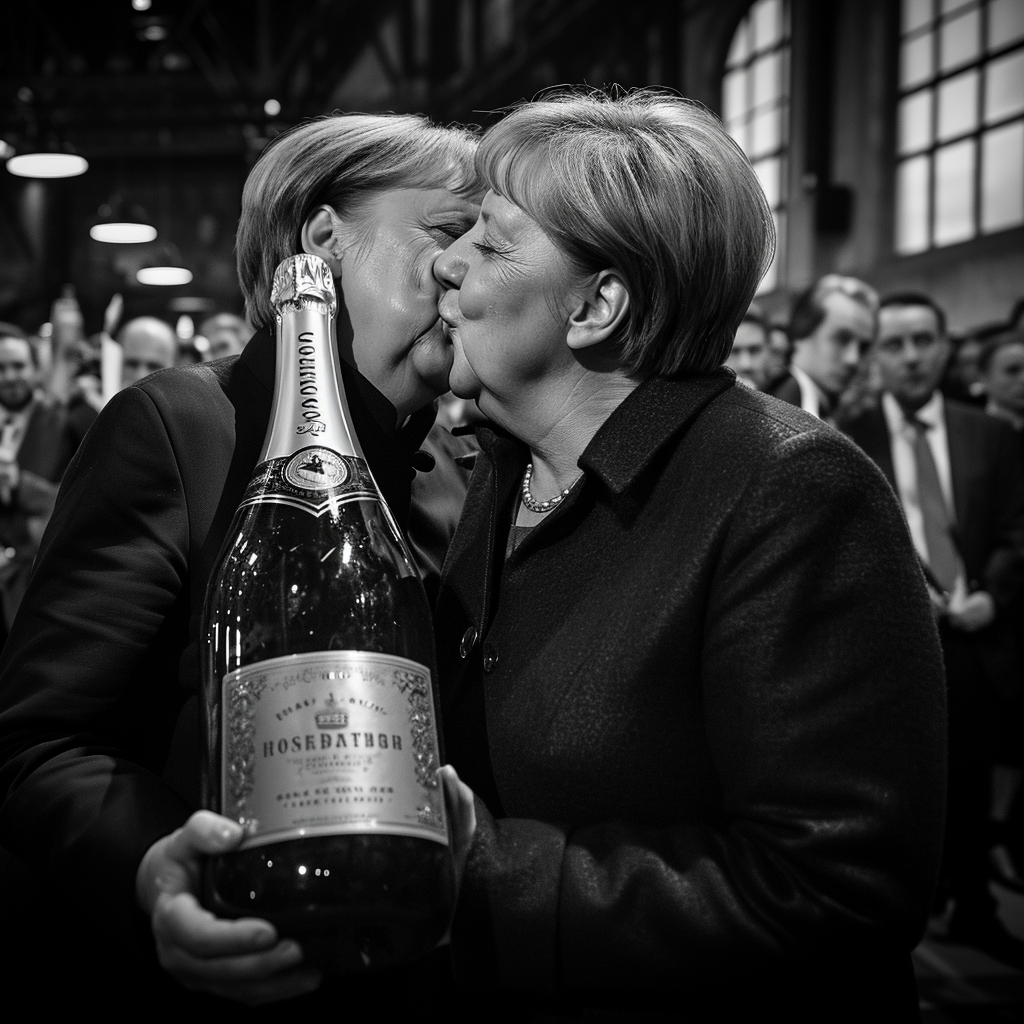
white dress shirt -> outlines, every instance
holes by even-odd
[[[915,428],[910,424],[895,398],[890,393],[883,393],[881,403],[889,433],[891,454],[897,491],[915,548],[924,563],[928,564],[929,559],[922,512],[918,496],[916,459],[914,452]],[[933,457],[950,522],[955,522],[955,511],[943,398],[937,389],[926,404],[915,412],[914,418],[928,426],[925,436]]]
[[[821,418],[821,406],[826,403],[826,398],[823,392],[810,376],[792,363],[789,370],[799,386],[801,408],[815,417]]]

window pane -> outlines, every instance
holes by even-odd
[[[994,49],[1024,37],[1024,0],[995,0],[989,5],[988,20],[988,47]]]
[[[749,130],[746,121],[736,121],[727,125],[727,129],[730,134],[744,151],[749,154]]]
[[[749,18],[745,17],[741,22],[734,35],[730,48],[726,63],[728,67],[744,62],[750,54],[749,41]]]
[[[748,107],[746,90],[747,74],[746,70],[737,70],[727,73],[723,81],[723,118],[728,121],[744,114]]]
[[[1010,116],[1024,110],[1024,51],[1019,51],[1005,57],[992,61],[986,68],[985,118],[988,123]]]
[[[932,141],[932,106],[933,90],[925,89],[902,100],[899,105],[898,124],[898,152],[902,155],[928,147]]]
[[[759,0],[752,6],[750,14],[753,26],[753,44],[755,50],[762,50],[772,47],[780,41],[783,33],[782,14],[782,0]]]
[[[978,120],[977,107],[978,72],[974,69],[944,81],[938,88],[938,139],[942,141],[976,128]]]
[[[897,168],[896,199],[897,220],[895,245],[899,253],[906,254],[923,251],[928,247],[928,200],[929,192],[928,173],[929,161],[925,155],[905,161]]]
[[[903,0],[901,24],[903,33],[909,32],[926,24],[932,18],[932,0]]]
[[[754,157],[761,156],[778,150],[781,145],[781,108],[776,107],[757,114],[752,120],[751,127],[750,155]]]
[[[752,66],[753,80],[753,105],[758,106],[765,105],[777,101],[781,93],[782,77],[782,61],[779,53],[774,53],[757,58]]]
[[[780,204],[781,194],[781,159],[777,157],[755,162],[753,166],[769,204],[773,209]]]
[[[976,8],[945,22],[942,26],[940,34],[940,70],[947,70],[977,59],[980,51],[980,13]]]
[[[1024,223],[1024,123],[1019,122],[987,133],[983,139],[982,218],[982,230],[986,232],[996,231]]]
[[[945,245],[969,239],[975,235],[973,204],[975,165],[975,144],[973,140],[967,140],[937,150],[935,156],[935,205],[933,235],[936,245]]]
[[[933,33],[929,31],[920,36],[904,42],[901,49],[900,72],[900,83],[902,87],[909,87],[923,82],[930,78],[933,72],[932,52],[933,42]]]

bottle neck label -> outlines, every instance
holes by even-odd
[[[380,497],[364,460],[354,456],[344,456],[329,448],[314,445],[302,448],[290,455],[263,462],[256,469],[238,508],[269,503],[288,505],[319,517],[327,513],[334,513],[342,505],[353,501],[368,500],[378,502]]]
[[[310,446],[330,450],[342,457],[364,458],[353,429],[342,384],[339,356],[329,311],[323,303],[307,300],[299,306],[289,306],[279,314],[277,329],[277,371],[271,421],[259,462],[289,457]]]

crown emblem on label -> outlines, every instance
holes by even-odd
[[[335,729],[344,728],[348,723],[348,715],[346,711],[342,710],[335,700],[332,692],[328,698],[324,710],[315,714],[316,726],[321,729]]]

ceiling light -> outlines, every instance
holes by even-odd
[[[89,231],[90,237],[97,241],[103,242],[124,244],[131,243],[144,243],[154,240],[157,236],[157,229],[149,224],[130,222],[110,222],[93,225]]]
[[[274,117],[280,113],[281,109],[281,105],[279,101],[273,98],[269,98],[264,105],[264,111],[267,116]]]
[[[134,243],[144,243],[152,241],[157,237],[157,229],[150,223],[147,215],[140,205],[129,203],[120,193],[115,193],[97,210],[97,221],[89,229],[90,238],[102,242],[123,244]]]
[[[34,178],[60,178],[71,177],[83,174],[88,168],[88,163],[83,157],[71,154],[51,152],[52,153],[41,152],[17,155],[10,158],[7,163],[8,171],[18,176]]]
[[[187,284],[192,281],[193,275],[188,269],[176,266],[154,266],[139,269],[136,276],[139,283],[148,285],[163,286],[173,286]]]
[[[151,0],[132,0],[132,6],[135,11],[145,11],[150,9],[151,5]]]

